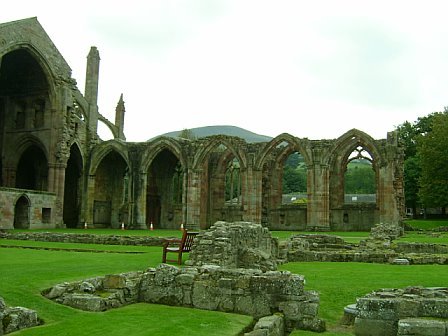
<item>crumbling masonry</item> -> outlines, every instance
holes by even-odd
[[[87,59],[85,94],[78,90],[70,68],[35,17],[22,20],[0,24],[0,228],[30,228],[77,227],[119,227],[122,223],[131,228],[148,228],[151,223],[157,228],[178,228],[183,223],[187,228],[204,229],[219,220],[261,223],[273,230],[368,230],[376,223],[398,224],[404,214],[403,183],[403,156],[395,132],[388,133],[387,139],[375,140],[364,132],[353,129],[333,140],[311,140],[282,133],[269,142],[249,143],[237,137],[213,136],[196,140],[162,137],[141,143],[125,142],[124,129],[125,106],[122,95],[117,105],[115,123],[100,115],[97,104],[100,57],[96,47],[92,47]],[[376,203],[350,205],[344,202],[344,173],[353,151],[368,152],[376,178]],[[284,161],[293,152],[298,152],[303,156],[307,169],[307,201],[300,204],[282,204],[282,178]],[[102,142],[97,135],[98,121],[111,128],[115,139]],[[238,169],[238,183],[226,194],[226,181],[229,169]]]

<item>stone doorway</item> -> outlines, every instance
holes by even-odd
[[[30,225],[29,211],[30,207],[30,203],[28,198],[24,195],[17,200],[17,201],[15,205],[14,212],[14,228],[17,229],[29,229]]]
[[[64,193],[63,221],[68,228],[75,228],[79,225],[80,221],[79,215],[81,202],[80,199],[81,194],[80,189],[80,181],[82,170],[82,158],[79,149],[76,145],[72,145],[68,162],[65,174],[65,185],[64,190],[69,191]]]

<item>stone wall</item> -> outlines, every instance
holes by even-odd
[[[18,200],[23,196],[28,206],[24,209],[24,213],[26,221],[23,225],[27,228],[37,229],[44,228],[54,228],[55,226],[54,218],[52,213],[56,207],[56,196],[54,193],[39,191],[35,191],[20,189],[4,188],[0,188],[0,229],[14,229],[15,216],[17,216],[15,207]]]
[[[406,261],[406,264],[435,264],[448,265],[448,246],[440,244],[435,244],[404,242],[394,243],[389,238],[389,234],[383,239],[376,235],[376,232],[371,238],[361,241],[358,245],[346,243],[342,238],[332,235],[316,234],[294,235],[285,242],[280,245],[279,252],[281,258],[289,262],[299,261],[352,262],[385,263],[391,263],[395,264],[397,259]]]
[[[448,288],[444,287],[436,288],[409,287],[402,289],[382,289],[371,293],[363,297],[358,299],[356,304],[357,314],[354,327],[355,334],[359,336],[393,336],[397,335],[402,336],[446,336],[448,333]]]
[[[59,284],[44,291],[43,295],[59,303],[80,309],[92,311],[101,311],[137,302],[141,302],[180,306],[250,315],[257,319],[277,313],[281,313],[284,318],[285,328],[290,331],[294,328],[317,331],[325,331],[325,323],[318,318],[319,296],[315,291],[304,291],[304,277],[287,272],[273,271],[265,272],[253,269],[232,269],[216,266],[190,267],[180,268],[170,265],[162,264],[155,268],[151,268],[144,272],[135,272],[94,278],[72,283]]]
[[[74,234],[76,233],[61,233],[39,232],[14,232],[9,231],[7,232],[0,232],[0,239],[29,240],[51,242],[76,243],[93,244],[118,245],[150,246],[162,246],[164,242],[167,238],[144,236],[109,235],[99,235],[84,233]],[[89,232],[86,229],[84,232]]]
[[[195,239],[195,245],[190,254],[187,264],[191,266],[212,265],[217,265],[230,268],[249,268],[260,269],[264,271],[277,269],[278,241],[272,237],[268,229],[258,224],[247,222],[238,222],[230,223],[218,221],[206,231],[202,231]]]
[[[6,334],[14,332],[19,330],[36,326],[42,324],[42,323],[36,312],[36,311],[27,308],[19,307],[10,307],[6,305],[4,299],[0,296],[0,336]]]

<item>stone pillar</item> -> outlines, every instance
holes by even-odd
[[[54,211],[52,215],[52,222],[58,227],[65,227],[65,224],[63,222],[63,204],[64,200],[65,178],[65,173],[66,165],[58,163],[49,164],[48,177],[48,191],[56,193],[56,202]]]
[[[201,206],[207,206],[202,204],[201,203],[201,196],[202,170],[197,170],[190,169],[187,171],[186,186],[186,201],[182,203],[186,204],[185,219],[185,224],[187,229],[192,229],[196,230],[201,228],[201,224],[203,226],[206,224],[201,222]]]
[[[88,177],[86,194],[88,194],[86,198],[87,202],[85,209],[84,218],[84,222],[88,227],[93,228],[93,213],[94,209],[95,189],[95,180],[96,176],[94,175],[89,175]]]
[[[139,173],[139,181],[132,182],[139,185],[139,187],[134,186],[135,190],[134,201],[134,216],[132,226],[139,229],[147,229],[146,220],[146,200],[147,178],[147,173]]]
[[[249,167],[244,173],[245,179],[244,177],[245,185],[242,191],[243,191],[243,206],[244,216],[243,220],[246,221],[256,223],[261,223],[262,209],[262,172],[258,170],[254,170],[253,167]]]
[[[85,97],[89,104],[88,118],[88,122],[89,128],[92,132],[97,133],[98,113],[98,109],[97,102],[98,94],[99,74],[100,58],[98,50],[96,47],[92,46],[88,55],[87,60],[86,76],[85,89]]]
[[[308,195],[307,218],[307,228],[318,231],[330,231],[329,204],[329,171],[328,167],[319,164],[315,164],[308,168],[307,185],[308,183]]]

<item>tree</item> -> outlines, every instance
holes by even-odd
[[[407,121],[397,127],[397,129],[400,140],[404,146],[405,161],[404,162],[404,179],[405,201],[406,207],[412,208],[415,215],[417,207],[421,205],[421,203],[419,196],[419,182],[421,174],[420,162],[420,158],[417,154],[418,141],[425,135],[430,133],[432,130],[434,118],[439,115],[448,114],[446,107],[443,112],[435,112],[423,117],[419,117],[413,124]]]
[[[417,156],[419,160],[421,169],[421,175],[419,181],[420,188],[419,192],[419,196],[422,202],[425,207],[440,207],[445,208],[448,204],[448,166],[447,162],[448,154],[448,113],[435,114],[431,123],[431,131],[426,134],[420,136],[417,143]]]
[[[375,173],[370,163],[366,164],[366,163],[361,164],[352,162],[347,165],[347,170],[345,174],[344,181],[345,194],[373,194],[376,192],[375,177]]]

